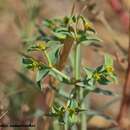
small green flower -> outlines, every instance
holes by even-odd
[[[108,72],[106,73],[113,73],[114,71],[114,70],[112,66],[108,66],[104,69]]]
[[[85,30],[93,30],[94,26],[93,28],[93,24],[87,21],[86,20],[84,27],[85,25]]]
[[[31,47],[28,48],[28,51],[45,51],[47,48],[46,42],[42,41],[36,41],[36,44],[31,46]]]
[[[23,61],[22,61],[26,68],[34,70],[34,69],[42,67],[41,66],[39,62],[38,64],[38,61],[33,60],[35,59],[29,58],[23,58]]]
[[[38,41],[36,42],[37,44],[38,49],[43,50],[43,51],[46,50],[47,47],[45,42],[43,41]]]
[[[70,108],[66,109],[68,110],[70,114],[72,114],[76,112],[74,108]]]
[[[101,73],[96,72],[93,74],[93,78],[97,81],[101,79]]]

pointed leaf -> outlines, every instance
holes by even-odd
[[[49,68],[44,66],[39,70],[38,71],[36,77],[36,82],[38,82],[42,80],[42,78],[43,78],[48,74],[49,70]]]
[[[92,77],[94,70],[93,69],[89,67],[85,67],[84,70],[86,72],[87,76],[88,79]]]
[[[113,66],[113,61],[112,57],[108,54],[105,54],[104,59],[104,65],[107,66]]]
[[[53,32],[54,35],[59,39],[66,39],[66,35],[62,33]]]
[[[109,91],[111,90],[100,89],[102,88],[97,88],[92,92],[94,92],[98,94],[102,94],[108,96],[114,96],[113,92]]]

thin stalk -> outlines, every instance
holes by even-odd
[[[81,59],[81,49],[80,44],[76,44],[74,49],[75,57],[74,56],[75,61],[74,64],[75,68],[74,66],[75,74],[75,78],[76,80],[80,79],[80,73]],[[81,114],[81,130],[87,130],[87,127],[86,122],[87,124],[86,119],[86,114],[82,113]],[[79,91],[80,96],[80,100],[84,99],[83,98],[83,90],[84,89],[80,88],[80,93]],[[85,108],[84,101],[81,105],[81,109],[84,109]]]
[[[60,126],[58,120],[54,120],[53,123],[53,129],[56,130],[60,130]]]
[[[66,111],[65,115],[65,119],[64,130],[68,130],[68,119],[67,121],[68,117],[68,113]]]
[[[71,129],[72,130],[77,130],[77,126],[75,125],[73,125]]]
[[[74,50],[75,48],[74,53],[74,61],[75,59],[74,64],[74,69],[75,73],[74,76],[75,74],[75,78],[76,80],[80,79],[80,61],[81,63],[80,58],[80,44],[76,44]]]
[[[70,78],[66,75],[55,68],[53,66],[52,69],[51,67],[52,71],[59,75],[68,81],[70,81]]]
[[[82,112],[81,115],[81,130],[87,130],[87,119],[86,114]],[[84,89],[80,88],[80,99],[81,101],[84,97],[83,96],[83,90]],[[82,102],[81,107],[83,109],[85,109],[85,105],[84,102]]]

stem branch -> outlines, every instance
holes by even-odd
[[[74,51],[75,55],[74,53],[75,58],[73,59],[75,59],[74,63],[75,69],[74,67],[75,72],[74,76],[75,74],[75,78],[77,81],[80,77],[80,44],[76,44],[75,49],[74,47],[75,50]]]
[[[53,71],[54,72],[62,77],[68,81],[70,81],[70,78],[68,76],[61,72],[57,69],[53,67],[51,60],[49,57],[48,53],[45,51],[44,52],[44,53],[47,59],[49,67],[51,67],[51,68]]]
[[[74,49],[76,49],[74,51],[75,55],[74,60],[75,58],[74,64],[75,68],[74,66],[75,73],[74,73],[76,81],[77,80],[81,79],[80,78],[80,73],[81,59],[81,53],[80,55],[81,51],[80,48],[81,50],[80,44],[76,44]],[[86,114],[82,113],[81,114],[81,130],[86,130],[87,128],[86,122],[87,124],[86,119]],[[80,98],[81,101],[83,98],[83,90],[84,89],[80,88],[80,94],[79,92]],[[85,109],[84,101],[81,105],[81,109]]]
[[[55,68],[53,67],[50,69],[54,70],[52,71],[56,73],[68,81],[70,81],[70,78],[66,75]]]

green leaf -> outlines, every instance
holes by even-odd
[[[52,64],[56,64],[58,62],[60,54],[60,51],[63,45],[61,44],[56,43],[55,41],[52,41],[48,43],[50,48],[50,50],[48,52],[49,57],[51,60]],[[51,44],[52,44],[52,45],[51,46]]]
[[[90,80],[86,79],[82,82],[79,82],[75,84],[78,86],[84,88],[87,90],[92,91],[95,87],[93,79],[91,78]]]
[[[118,83],[117,76],[114,74],[110,74],[110,79],[111,77],[112,82]]]
[[[56,79],[60,81],[62,81],[63,80],[61,76],[56,74],[54,71],[50,71],[49,74],[50,75],[54,77]]]
[[[37,71],[36,78],[36,82],[39,88],[41,89],[41,80],[44,79],[49,72],[49,68],[45,66],[41,66],[43,67],[41,68]]]
[[[41,66],[43,67],[37,71],[36,80],[36,82],[38,82],[42,80],[49,72],[49,68],[45,66]]]
[[[51,48],[52,49],[54,48],[52,47],[58,46],[62,46],[62,45],[60,41],[53,40],[49,40],[47,43],[47,47]]]
[[[100,76],[102,77],[98,80],[98,84],[99,83],[103,85],[107,85],[111,82],[108,78],[107,76]]]
[[[58,27],[60,28],[56,28],[54,32],[60,33],[60,32],[64,33],[62,32],[68,32],[68,28],[62,27]]]
[[[26,68],[30,69],[34,69],[38,67],[39,66],[38,62],[34,60],[31,58],[24,58],[23,57],[22,62],[25,66]]]
[[[100,88],[96,88],[93,92],[98,94],[102,94],[108,96],[114,96],[113,92],[109,90],[105,90]]]
[[[43,26],[50,28],[52,28],[54,24],[53,24],[52,20],[47,19],[43,21]]]
[[[85,89],[89,91],[93,91],[95,89],[95,85],[94,84],[92,85],[87,85],[86,84]]]
[[[41,92],[42,87],[41,86],[41,81],[37,81],[39,82],[36,82],[36,85],[39,87],[37,87]]]
[[[53,107],[52,108],[52,113],[58,113],[60,111],[60,107],[61,107],[58,103],[54,103]]]
[[[67,36],[65,34],[61,33],[53,32],[54,36],[55,36],[59,39],[63,39],[61,40],[66,39]]]
[[[59,122],[64,123],[64,122],[65,108],[59,104],[58,103],[54,103],[50,113],[49,112],[49,116],[57,118],[59,121]]]
[[[72,20],[75,24],[77,19],[76,16],[72,16]]]
[[[68,18],[70,17],[65,16],[63,20],[65,25],[67,25],[68,24],[70,19]]]
[[[31,64],[33,64],[33,60],[30,58],[23,58],[22,61],[22,63],[26,65]]]
[[[79,120],[78,116],[75,114],[71,114],[73,115],[68,115],[68,123],[73,124],[78,122]]]
[[[108,54],[105,54],[104,59],[104,65],[107,66],[113,66],[113,61],[112,57]]]
[[[52,50],[51,51],[49,54],[49,56],[52,62],[52,64],[56,64],[58,62],[59,58],[60,54],[59,56],[60,52],[60,49],[59,48],[55,48]]]
[[[72,108],[70,109],[78,108],[78,102],[74,99],[72,99],[67,102],[67,107]]]
[[[89,67],[84,67],[86,68],[83,68],[86,74],[87,74],[87,78],[89,79],[93,77],[92,76],[94,71],[95,70]]]
[[[38,51],[39,50],[38,46],[35,45],[34,47],[34,45],[30,47],[26,50],[29,52],[34,51]]]
[[[69,81],[59,75],[53,71],[50,70],[49,75],[51,75],[56,79],[61,82],[67,84],[71,84],[68,82]]]
[[[99,73],[103,71],[104,70],[104,66],[102,65],[100,65],[100,66],[96,68],[96,71]]]
[[[93,44],[91,43],[98,44],[103,40],[100,39],[96,36],[86,36],[83,40],[79,41],[80,43],[87,46]]]

